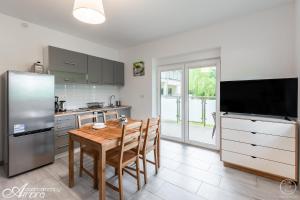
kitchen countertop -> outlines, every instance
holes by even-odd
[[[57,112],[55,113],[55,117],[62,116],[70,115],[81,114],[95,112],[103,111],[114,110],[122,109],[127,108],[131,108],[131,106],[122,105],[124,106],[114,107],[106,107],[94,109],[84,110],[80,111],[76,110],[71,110],[64,112]]]

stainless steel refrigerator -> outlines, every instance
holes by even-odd
[[[3,75],[4,89],[4,133],[3,137],[4,141],[4,166],[8,177],[16,175],[50,163],[54,162],[54,86],[54,77],[51,75],[31,73],[27,72],[8,71]]]

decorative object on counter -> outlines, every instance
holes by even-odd
[[[142,61],[137,62],[133,63],[133,75],[136,76],[144,76],[145,74],[145,69],[144,62]]]
[[[39,74],[47,73],[47,71],[44,65],[40,63],[42,62],[39,61],[35,62],[32,66],[32,67],[31,71],[35,73],[41,73]]]
[[[127,124],[128,122],[128,120],[125,115],[121,115],[121,117],[119,119],[120,124],[123,125]]]
[[[121,106],[121,101],[119,100],[117,101],[116,102],[116,106],[119,107]]]
[[[103,4],[102,0],[75,0],[74,3],[73,12],[73,16],[78,20],[85,23],[92,24],[100,24],[106,21],[103,5]]]

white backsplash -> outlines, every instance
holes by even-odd
[[[107,86],[109,85],[102,86],[96,85],[98,86],[89,85],[77,84],[74,84],[70,85],[55,85],[55,96],[59,96],[59,100],[65,100],[66,102],[66,109],[76,109],[82,107],[87,107],[86,103],[91,102],[104,102],[106,107],[109,103],[109,98],[111,95],[115,95],[115,99],[113,102],[114,104],[116,99],[117,100],[119,100],[120,93],[120,90],[118,86]]]

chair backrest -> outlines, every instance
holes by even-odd
[[[121,144],[120,154],[120,158],[119,162],[122,163],[123,159],[123,153],[129,150],[134,150],[134,151],[138,157],[139,153],[141,139],[142,129],[142,121],[137,122],[131,123],[127,125],[123,125],[122,131]]]
[[[108,111],[103,113],[104,121],[105,122],[110,120],[114,120],[119,118],[119,115],[117,111]]]
[[[77,123],[79,128],[81,128],[83,126],[89,125],[93,124],[93,123],[98,121],[98,119],[96,114],[84,114],[82,115],[78,115],[77,118]]]
[[[158,118],[149,118],[147,121],[146,131],[144,136],[143,147],[142,152],[145,153],[147,152],[147,148],[154,147],[157,143],[160,132],[160,117],[156,117]]]

